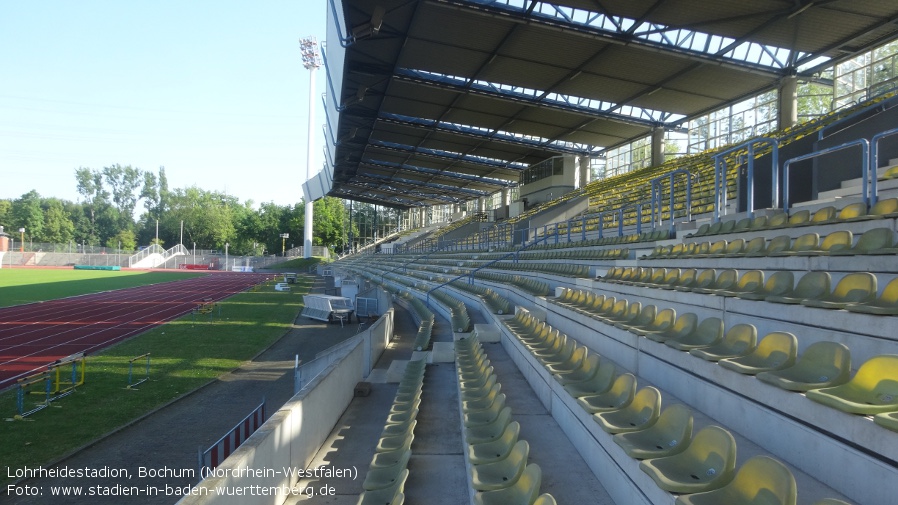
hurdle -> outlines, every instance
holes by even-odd
[[[49,372],[45,371],[33,375],[21,378],[17,381],[16,404],[17,413],[13,419],[21,420],[32,414],[50,406],[51,398],[51,389],[52,377]],[[29,394],[43,394],[45,398],[43,402],[37,404],[32,410],[24,411],[25,399],[25,395],[28,387],[32,385],[41,383],[45,383],[44,392],[28,391]]]
[[[214,315],[214,311],[217,306],[218,308],[218,316],[221,317],[221,310],[220,305],[208,298],[206,298],[195,306],[192,312],[192,319],[195,324],[196,320],[196,314],[204,315],[208,315],[211,322]]]
[[[76,387],[83,385],[85,381],[85,358],[84,354],[80,352],[56,361],[48,367],[48,374],[55,376],[54,385],[54,389],[50,392],[55,397],[51,401],[67,396],[75,391]],[[64,366],[71,364],[71,369],[70,380],[66,381],[62,380],[62,371]]]
[[[128,376],[128,384],[126,389],[132,390],[130,389],[136,390],[136,386],[137,386],[149,380],[150,364],[150,354],[149,352],[142,355],[129,359]],[[146,365],[145,374],[144,378],[137,382],[133,382],[133,368],[134,362],[142,358],[146,358]]]

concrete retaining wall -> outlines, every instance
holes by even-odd
[[[306,469],[353,398],[355,385],[366,376],[383,351],[393,332],[393,310],[390,306],[382,317],[365,331],[352,338],[350,343],[336,351],[343,354],[312,379],[292,398],[276,412],[210,475],[193,488],[193,495],[180,499],[178,505],[229,505],[280,505],[287,499],[291,488],[299,479],[295,471]]]

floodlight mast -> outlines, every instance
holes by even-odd
[[[322,65],[322,61],[318,46],[317,39],[313,36],[301,38],[300,43],[303,65],[310,73],[308,127],[306,178],[307,183],[304,187],[309,186],[308,182],[311,178],[313,133],[316,101],[315,100],[315,78],[316,70]],[[305,210],[303,257],[309,259],[312,255],[313,217],[313,203],[310,195],[304,192]]]

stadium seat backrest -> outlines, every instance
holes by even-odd
[[[894,246],[894,231],[890,228],[876,228],[864,232],[858,240],[858,242],[855,246],[855,251],[862,254],[875,251],[886,248],[890,248]]]
[[[880,218],[878,217],[892,216],[898,214],[898,198],[889,198],[887,199],[880,200],[870,209],[869,216]]]
[[[861,217],[867,215],[867,207],[865,203],[860,202],[858,203],[850,204],[846,206],[839,211],[837,216],[837,220],[847,220],[856,218]]]
[[[699,288],[706,288],[711,286],[714,284],[716,277],[716,269],[706,269],[701,272],[696,278],[694,285],[694,287]]]
[[[799,279],[792,295],[797,298],[810,299],[818,299],[829,293],[831,282],[831,277],[829,273],[824,271],[814,271],[805,274]]]
[[[819,245],[819,234],[815,233],[807,233],[796,238],[790,250],[794,252],[808,251],[817,249]]]
[[[781,235],[773,238],[768,245],[766,250],[768,254],[781,252],[786,250],[790,247],[791,241],[791,237],[788,235]]]
[[[791,214],[788,221],[788,226],[794,226],[801,225],[807,223],[810,219],[810,210],[801,210]]]
[[[852,231],[847,230],[841,230],[829,234],[825,237],[820,245],[820,251],[828,252],[849,249],[852,247],[853,239]]]
[[[877,280],[876,276],[868,272],[858,272],[849,274],[842,278],[835,287],[832,293],[831,298],[838,301],[847,302],[863,303],[871,300],[875,298],[877,291]]]
[[[809,224],[813,224],[824,223],[833,220],[835,217],[837,212],[835,206],[827,206],[817,210],[813,216],[810,220]]]

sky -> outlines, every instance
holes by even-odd
[[[16,198],[34,189],[43,196],[78,201],[74,171],[81,166],[96,169],[118,164],[156,172],[164,165],[170,188],[194,186],[235,196],[241,201],[270,202],[285,206],[302,200],[302,184],[306,179],[310,73],[302,66],[299,38],[310,36],[325,40],[327,0],[128,0],[30,1],[0,0],[0,199]],[[320,96],[325,90],[324,67],[316,71],[312,175],[322,169],[324,138],[320,130],[325,120]]]

